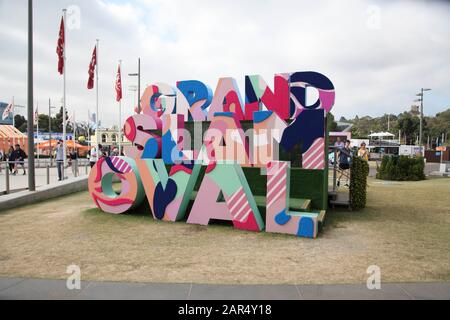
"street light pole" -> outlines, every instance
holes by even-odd
[[[99,141],[99,136],[100,132],[99,127],[99,74],[99,61],[98,63],[99,57],[99,39],[96,39],[96,145],[97,159],[99,159],[99,151],[100,153],[99,146],[100,142]]]
[[[28,138],[28,169],[29,173],[28,178],[28,187],[29,191],[36,191],[35,182],[35,174],[34,151],[34,141],[33,118],[33,95],[34,97],[33,88],[33,0],[28,0],[28,70],[27,89],[28,93],[27,102],[28,106],[27,113],[28,118],[27,121],[28,128],[27,132]]]
[[[122,101],[122,97],[120,97],[119,104],[119,123],[118,127],[119,135],[119,156],[123,155],[122,154]],[[119,60],[119,62],[120,78],[121,78],[121,69],[122,60]],[[122,83],[120,89],[121,91],[122,92]],[[120,79],[120,81],[121,83],[122,79]],[[121,92],[121,95],[123,94]]]
[[[140,114],[141,112],[141,73],[140,68],[141,70],[141,62],[139,57],[138,60],[138,73],[131,73],[127,75],[134,77],[138,76],[138,89],[137,87],[138,93],[138,104],[137,113]]]
[[[418,94],[416,95],[420,97],[419,101],[421,102],[420,111],[420,123],[419,140],[419,146],[422,146],[423,126],[423,113],[424,97],[424,93],[425,91],[429,91],[432,89],[421,88],[421,92]]]
[[[13,118],[13,126],[15,129],[15,98],[13,95],[12,102]]]
[[[136,100],[137,86],[133,85],[134,86],[129,86],[129,91],[132,92],[133,96],[133,108],[134,108],[136,104]]]
[[[52,136],[51,119],[51,109],[55,109],[57,107],[52,107],[51,104],[51,99],[49,98],[48,112],[49,122],[49,145],[50,155],[49,153],[50,161],[50,165],[52,165],[53,156],[52,149]]]
[[[139,57],[138,62],[138,112],[140,115],[141,111],[141,69],[141,61]]]
[[[424,92],[422,87],[421,90],[421,102],[420,119],[420,125],[419,142],[419,146],[422,146],[422,142],[423,126],[423,92]]]

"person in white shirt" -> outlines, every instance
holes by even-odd
[[[93,147],[90,152],[90,164],[91,168],[94,166],[98,159],[97,156],[97,152],[96,147]]]
[[[64,173],[63,174],[64,160],[64,150],[63,141],[61,140],[59,140],[56,149],[56,162],[58,174],[58,181],[62,181]]]

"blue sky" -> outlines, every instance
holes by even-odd
[[[66,1],[40,0],[35,2],[35,101],[46,108],[48,97],[57,103],[62,97],[62,79],[56,71],[57,59],[55,50],[62,7],[80,9],[80,16],[74,11],[69,12],[68,23],[72,26],[67,34],[67,102],[71,109],[75,109],[77,121],[86,121],[88,110],[95,110],[95,91],[86,90],[88,66],[96,38],[100,39],[99,63],[100,67],[100,117],[106,125],[118,124],[118,110],[114,95],[114,83],[118,60],[123,59],[123,88],[127,89],[137,81],[125,75],[136,71],[137,57],[142,57],[142,85],[163,82],[175,85],[176,81],[193,79],[203,81],[214,90],[220,77],[230,76],[236,78],[243,95],[244,89],[244,76],[248,74],[261,74],[271,86],[274,73],[301,71],[318,71],[329,77],[335,85],[337,96],[333,112],[338,116],[397,114],[409,109],[421,87],[429,87],[434,89],[425,96],[425,113],[431,115],[450,107],[450,23],[450,5],[442,1],[307,1],[289,0],[281,1],[193,0],[189,1],[151,0],[74,0]],[[27,29],[26,0],[0,0],[0,101],[9,102],[14,95],[18,104],[26,105],[26,33]],[[123,118],[132,114],[133,92],[125,90],[123,104]]]

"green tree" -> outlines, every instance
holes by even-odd
[[[337,121],[336,123],[334,115],[330,112],[327,116],[327,127],[329,132],[333,132],[337,131]]]
[[[54,127],[52,122],[52,131],[61,132],[63,132],[63,107],[61,107],[59,112],[57,113],[55,117]],[[71,123],[67,124],[67,132],[71,132],[73,130],[70,124]],[[65,118],[67,122],[68,117],[69,119],[67,110],[66,108],[66,114]]]
[[[27,128],[27,122],[24,116],[18,114],[14,116],[15,128],[22,132],[26,132]]]
[[[48,115],[44,114],[39,114],[38,119],[39,127],[39,131],[43,131],[48,132],[49,126],[49,119]]]

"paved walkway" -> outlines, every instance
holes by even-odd
[[[388,300],[397,299],[401,300],[424,299],[431,299],[450,300],[450,283],[422,283],[382,284],[381,290],[368,290],[365,285],[208,285],[186,284],[156,284],[88,281],[81,283],[81,290],[71,290],[67,289],[65,280],[46,280],[15,278],[0,278],[0,299],[40,299],[58,299],[71,300],[75,299],[138,300],[281,300],[340,299],[350,300],[359,299],[384,299]]]
[[[28,175],[24,175],[23,174],[23,170],[19,168],[19,172],[17,176],[9,175],[10,186],[10,190],[25,190],[28,186]],[[36,168],[35,172],[36,182],[36,187],[43,186],[47,184],[47,168]],[[0,174],[0,194],[6,190],[6,176],[4,168]],[[58,183],[57,169],[54,167],[50,169],[50,183],[53,184]],[[85,176],[89,173],[90,169],[89,167],[87,171],[84,166],[79,168],[79,176]],[[70,167],[66,169],[66,175],[69,180],[74,177]],[[26,173],[28,174],[28,169]]]

